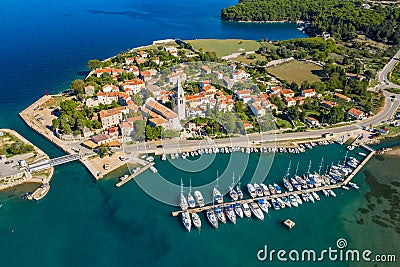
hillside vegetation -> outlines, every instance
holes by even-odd
[[[311,23],[307,31],[312,34],[320,34],[324,32],[329,32],[333,37],[345,40],[351,40],[356,37],[356,32],[362,32],[372,39],[382,42],[392,42],[396,44],[400,44],[400,31],[397,29],[400,22],[400,9],[395,6],[387,6],[377,5],[365,6],[362,1],[354,0],[253,0],[240,0],[238,5],[226,8],[221,11],[221,19],[229,21],[296,21],[300,20],[307,21]]]

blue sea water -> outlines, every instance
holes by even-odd
[[[192,233],[187,233],[178,219],[169,215],[175,208],[158,202],[142,191],[136,183],[132,182],[121,188],[115,188],[116,178],[95,182],[78,162],[56,167],[49,194],[40,202],[26,202],[19,197],[28,187],[23,187],[0,194],[0,202],[4,204],[0,211],[0,253],[2,266],[185,266],[263,266],[268,265],[281,266],[281,262],[259,263],[256,258],[257,251],[267,245],[274,249],[312,248],[321,249],[334,245],[340,236],[358,245],[363,239],[363,233],[352,234],[354,229],[359,229],[356,219],[358,207],[365,205],[365,196],[369,190],[363,172],[354,178],[361,186],[361,191],[337,192],[339,197],[324,199],[313,205],[308,203],[297,209],[289,209],[271,213],[264,222],[256,220],[241,220],[235,225],[221,225],[219,230],[212,229],[202,215],[203,227],[199,234],[194,228]],[[148,44],[157,39],[172,38],[190,39],[201,38],[286,39],[305,36],[292,24],[245,24],[221,22],[219,18],[219,9],[235,4],[234,0],[224,1],[201,0],[197,1],[177,0],[163,1],[111,0],[60,1],[38,0],[3,0],[0,9],[1,24],[0,29],[0,80],[1,84],[0,111],[0,128],[11,128],[16,129],[51,156],[62,155],[61,151],[26,127],[16,114],[47,91],[53,93],[65,89],[72,80],[84,76],[86,62],[93,58],[106,58],[129,48]],[[267,182],[279,180],[286,171],[289,159],[295,164],[300,161],[300,172],[306,171],[309,160],[313,162],[312,170],[316,170],[322,153],[326,162],[337,161],[344,157],[344,148],[337,145],[328,147],[319,147],[303,155],[280,155],[275,158],[270,172],[258,172],[259,179],[267,178]],[[218,155],[207,169],[197,173],[184,173],[167,162],[155,161],[161,173],[175,183],[179,183],[179,178],[191,176],[195,186],[211,181],[215,176],[217,170],[229,180],[230,173],[237,169],[228,167],[229,155]],[[372,224],[373,227],[361,228],[371,236],[399,236],[391,230]],[[243,183],[253,175],[259,156],[253,153],[243,173]],[[292,218],[298,225],[290,232],[281,226],[281,220]],[[149,170],[138,178],[143,180],[155,178]],[[385,169],[396,175],[392,161]],[[383,242],[378,242],[375,247],[385,247]],[[343,262],[330,265],[348,266]],[[399,250],[398,246],[393,245],[394,252]],[[375,165],[386,163],[375,161]]]

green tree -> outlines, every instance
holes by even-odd
[[[73,81],[70,86],[70,89],[74,90],[75,94],[84,94],[84,89],[86,85],[84,81],[80,79],[77,79]]]
[[[96,69],[102,68],[103,66],[103,62],[99,60],[95,59],[91,60],[89,60],[87,64],[87,68],[91,70]]]

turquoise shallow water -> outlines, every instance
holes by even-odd
[[[79,163],[73,163],[56,168],[50,192],[41,202],[23,201],[19,196],[31,189],[28,185],[0,194],[0,202],[4,204],[0,211],[0,254],[3,266],[112,266],[140,265],[147,266],[181,266],[185,264],[192,266],[261,266],[265,265],[282,266],[279,262],[259,263],[256,258],[257,251],[267,245],[271,248],[311,248],[318,249],[333,246],[338,238],[343,237],[354,247],[370,246],[378,252],[399,251],[398,217],[396,190],[393,180],[399,179],[397,159],[374,160],[366,166],[367,174],[361,172],[354,178],[362,190],[345,192],[338,190],[338,197],[325,199],[315,204],[306,204],[299,208],[271,212],[264,222],[256,220],[241,220],[235,225],[221,225],[219,230],[212,229],[202,215],[203,225],[201,232],[187,233],[178,219],[169,215],[176,207],[161,203],[146,194],[134,181],[118,189],[114,187],[116,177],[96,183]],[[304,36],[291,24],[242,24],[221,22],[218,17],[220,8],[235,4],[236,1],[173,1],[164,2],[125,0],[111,2],[107,0],[59,1],[37,0],[33,1],[4,0],[0,12],[2,23],[0,34],[4,37],[0,43],[0,80],[2,84],[0,102],[0,127],[15,128],[52,157],[62,155],[61,151],[26,127],[16,114],[47,90],[54,92],[65,89],[72,79],[84,76],[86,61],[92,58],[105,58],[128,48],[150,43],[156,39],[179,37],[183,39],[206,38],[285,39]],[[167,162],[156,161],[160,173],[173,183],[178,184],[183,177],[185,185],[191,177],[194,187],[213,182],[217,172],[222,176],[219,189],[227,189],[232,173],[242,176],[243,184],[250,179],[280,180],[292,158],[292,173],[296,164],[300,161],[299,173],[306,171],[309,161],[313,161],[312,170],[317,169],[322,154],[326,163],[336,162],[344,157],[344,148],[337,145],[318,147],[303,155],[279,155],[274,158],[262,158],[260,168],[255,171],[259,155],[218,155],[208,168],[200,172],[184,172]],[[157,177],[149,171],[138,177],[138,181],[159,185]],[[286,218],[292,218],[297,225],[291,232],[279,224]],[[171,202],[176,201],[179,192],[160,189]],[[179,160],[173,163],[188,168],[193,168],[194,164]],[[369,196],[369,184],[379,189]],[[381,223],[394,222],[394,228]],[[349,266],[343,262],[329,265]]]

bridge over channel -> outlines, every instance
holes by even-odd
[[[46,169],[59,165],[67,163],[81,159],[79,154],[69,154],[71,155],[67,155],[51,159],[43,161],[33,164],[29,165],[28,169],[30,172],[34,172]]]

